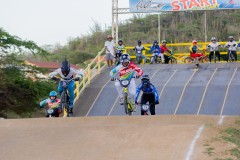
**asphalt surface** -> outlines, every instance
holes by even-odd
[[[239,63],[235,62],[236,63],[220,63],[212,64],[214,63],[201,64],[198,70],[194,69],[194,64],[163,64],[143,65],[139,66],[143,69],[144,74],[148,74],[151,78],[151,81],[156,87],[160,96],[159,102],[160,104],[156,106],[156,114],[159,115],[240,115],[240,98],[238,98],[240,94],[240,72]],[[117,92],[115,88],[114,82],[109,81],[109,69],[105,69],[100,75],[96,77],[86,89],[75,104],[75,116],[112,116],[125,115],[123,106],[120,106]],[[139,110],[133,114],[135,115],[140,115],[140,108]],[[137,86],[140,82],[140,80],[135,80]]]

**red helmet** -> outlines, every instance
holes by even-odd
[[[198,41],[194,40],[193,39],[192,44],[197,44],[197,42]]]

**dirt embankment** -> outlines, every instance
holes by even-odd
[[[185,159],[194,138],[200,126],[204,126],[203,130],[196,142],[193,149],[191,159],[200,160],[213,159],[206,151],[206,144],[210,144],[211,137],[216,137],[217,133],[216,127],[220,117],[218,116],[211,117],[205,116],[151,116],[145,117],[135,116],[131,117],[123,116],[117,116],[113,117],[87,117],[73,118],[31,119],[9,120],[0,120],[0,160],[24,160],[63,159],[73,160],[78,159],[91,160],[100,159],[111,159],[118,160],[131,159],[144,160],[149,159],[180,160]],[[223,125],[234,121],[235,117],[230,118],[225,118]]]

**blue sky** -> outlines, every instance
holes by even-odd
[[[88,34],[89,32],[89,27],[93,25],[95,21],[101,24],[103,28],[111,26],[112,16],[111,18],[112,8],[112,0],[45,0],[0,0],[1,7],[0,12],[1,17],[0,20],[0,26],[11,34],[16,35],[25,40],[31,40],[35,41],[38,45],[53,44],[59,43],[63,45],[66,44],[70,37],[75,37]],[[129,0],[119,0],[119,8],[129,8]],[[132,17],[132,15],[119,15],[119,19],[122,20]]]

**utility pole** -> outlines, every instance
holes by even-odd
[[[205,12],[204,16],[205,20],[205,42],[207,42],[207,24],[206,11]]]
[[[161,26],[160,19],[161,21],[160,17],[160,13],[162,12],[159,12],[158,15],[158,42],[160,45],[160,40],[161,30]]]
[[[118,40],[118,0],[112,0],[112,36],[114,39],[116,43]]]

